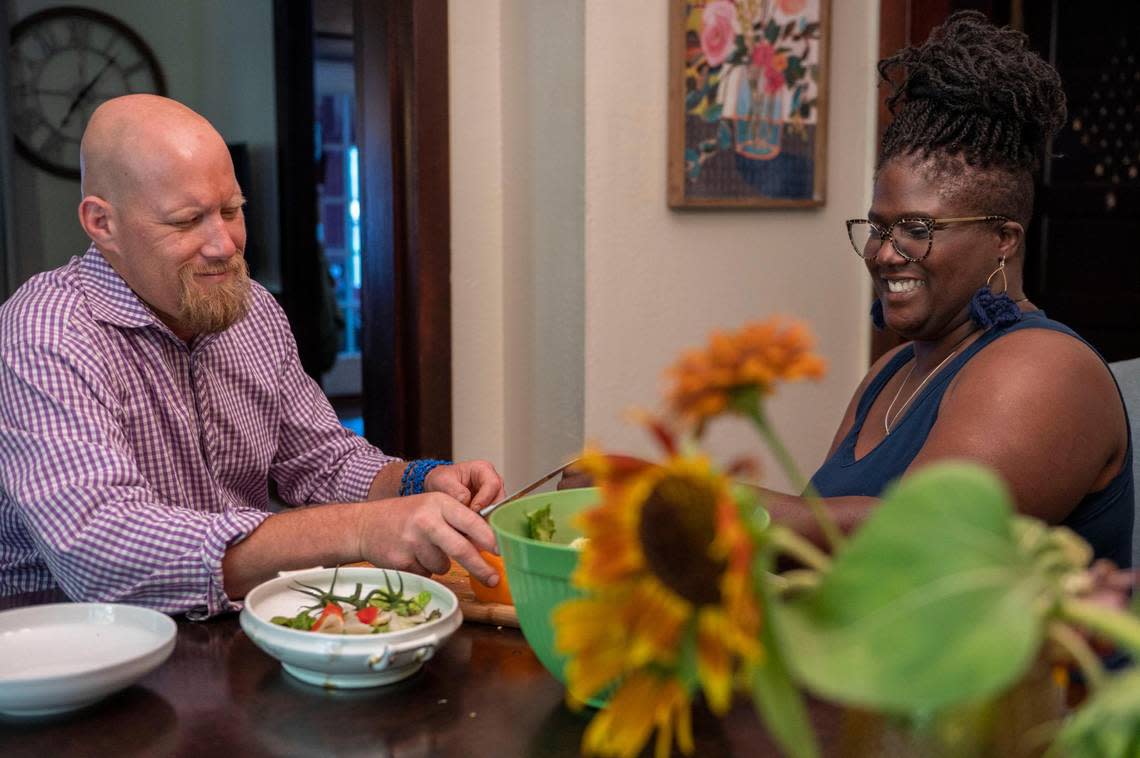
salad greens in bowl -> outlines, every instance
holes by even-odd
[[[367,567],[346,567],[293,572],[256,586],[247,596],[239,619],[243,630],[259,648],[281,661],[285,671],[304,682],[331,688],[363,688],[393,683],[414,674],[457,629],[463,620],[455,593],[436,581],[407,572]]]

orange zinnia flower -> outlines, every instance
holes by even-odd
[[[667,402],[674,413],[701,428],[706,421],[731,409],[733,394],[754,388],[761,396],[772,393],[776,381],[794,381],[806,378],[818,379],[824,374],[825,362],[812,352],[814,340],[805,325],[774,318],[767,321],[750,324],[733,333],[714,332],[704,350],[690,350],[666,372],[672,384],[667,391]]]

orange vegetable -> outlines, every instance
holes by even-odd
[[[505,567],[501,557],[485,551],[480,551],[481,557],[496,570],[500,578],[499,584],[492,588],[485,585],[473,576],[470,577],[470,587],[479,601],[488,603],[513,604],[510,594]]]

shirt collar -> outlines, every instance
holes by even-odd
[[[79,274],[83,293],[89,304],[93,315],[97,320],[117,326],[129,328],[138,328],[150,326],[165,326],[128,285],[92,244],[79,261]]]

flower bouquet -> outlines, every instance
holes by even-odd
[[[601,486],[601,504],[581,515],[579,525],[587,536],[573,581],[587,596],[562,603],[553,614],[558,649],[567,656],[568,699],[572,704],[609,691],[609,705],[595,715],[583,738],[584,753],[632,757],[656,734],[656,755],[664,758],[676,743],[685,754],[693,752],[689,708],[700,695],[714,714],[726,714],[735,694],[750,698],[768,730],[787,755],[806,758],[820,753],[807,713],[808,696],[884,720],[907,736],[914,755],[992,755],[999,703],[1033,672],[1046,666],[1045,685],[1075,667],[1090,691],[1080,708],[1051,718],[1016,736],[1016,748],[1028,755],[1140,756],[1140,671],[1107,672],[1089,640],[1109,641],[1131,656],[1140,655],[1140,621],[1132,612],[1093,601],[1099,569],[1090,570],[1091,548],[1071,531],[1018,515],[999,477],[977,465],[957,461],[929,466],[896,483],[856,533],[846,537],[800,474],[764,411],[778,383],[822,376],[824,368],[805,327],[776,319],[713,337],[706,349],[688,353],[670,370],[667,400],[672,424],[650,419],[647,424],[664,450],[657,464],[587,449],[583,464]],[[706,423],[725,413],[746,416],[803,497],[828,545],[826,551],[765,517],[763,490],[733,485],[742,461],[719,468],[698,446]],[[776,573],[790,562],[799,567]]]
[[[687,3],[686,28],[690,37],[685,59],[686,113],[710,124],[717,124],[716,135],[686,150],[686,174],[691,180],[699,177],[703,164],[723,149],[731,149],[741,158],[756,161],[772,160],[781,153],[783,132],[787,127],[805,135],[804,123],[811,120],[818,104],[820,22],[817,2],[813,13],[808,13],[808,0],[710,0],[706,3]]]

